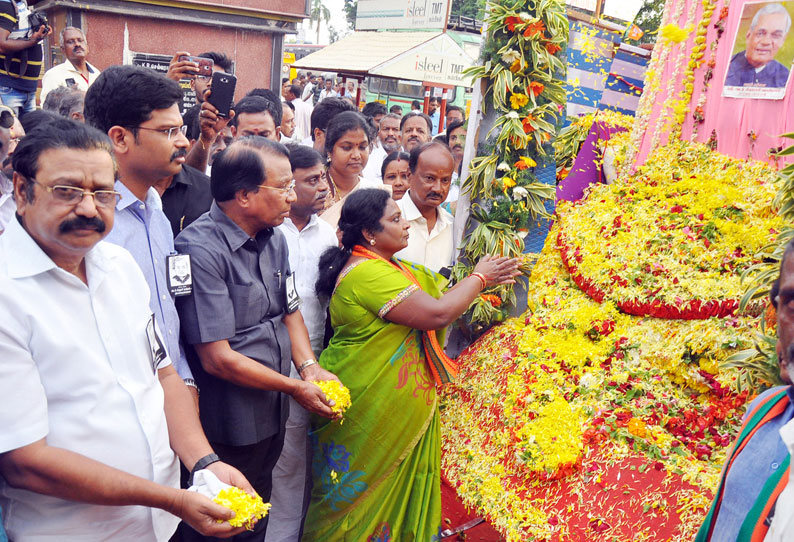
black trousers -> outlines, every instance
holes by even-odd
[[[272,471],[280,455],[284,438],[284,429],[272,437],[254,444],[245,446],[231,446],[210,442],[212,447],[221,460],[233,466],[242,472],[265,502],[269,502],[272,488]],[[204,536],[199,533],[183,522],[180,524],[178,532],[181,537],[182,542],[211,542],[223,540],[237,542],[263,542],[266,533],[268,517],[266,516],[257,523],[252,531],[246,531],[231,538],[224,539]]]

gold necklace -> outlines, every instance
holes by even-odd
[[[338,187],[332,177],[330,171],[330,165],[326,172],[326,175],[331,184],[332,188],[332,199],[334,203],[335,203],[341,200],[340,191]]]
[[[333,189],[332,199],[334,203],[342,200],[343,196],[341,195],[341,191],[333,179],[330,170],[330,165],[326,173],[326,174],[330,182]],[[360,175],[357,181],[353,188],[354,190],[356,185],[357,186],[360,181]],[[352,190],[352,188],[350,192],[349,190],[345,195],[349,194]]]

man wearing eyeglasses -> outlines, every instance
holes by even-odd
[[[210,535],[231,536],[242,530],[216,521],[230,519],[231,511],[194,492],[180,491],[177,456],[190,468],[206,468],[225,482],[254,491],[239,471],[217,460],[203,433],[189,393],[174,370],[148,303],[148,286],[127,250],[101,241],[114,226],[114,207],[120,195],[114,188],[115,169],[108,137],[90,127],[63,118],[31,131],[14,153],[14,185],[17,213],[0,239],[0,486],[0,503],[9,537],[14,540],[135,540],[140,542],[169,540],[180,517]]]
[[[199,139],[200,133],[199,113],[203,102],[204,104],[206,90],[211,88],[211,76],[195,75],[195,70],[198,66],[193,62],[182,61],[186,66],[182,71],[178,71],[175,77],[190,80],[191,89],[196,93],[196,104],[185,112],[182,119],[187,128],[187,136],[191,143]],[[233,62],[225,53],[209,51],[201,54],[197,57],[211,59],[213,63],[213,72],[219,72],[233,73]],[[175,65],[179,63],[179,56],[191,56],[186,52],[177,52],[170,64]],[[172,75],[175,70],[171,70]]]
[[[285,221],[296,198],[289,154],[284,146],[260,136],[239,138],[214,161],[211,176],[211,186],[214,199],[211,210],[180,233],[175,243],[178,252],[191,255],[194,291],[192,295],[178,298],[178,306],[190,364],[201,391],[199,399],[201,421],[209,440],[220,457],[243,472],[265,501],[269,501],[272,485],[272,472],[281,451],[289,408],[287,400],[290,396],[310,412],[330,418],[334,415],[324,394],[312,381],[336,378],[317,364],[300,308],[300,303],[289,261],[287,244],[282,233],[274,228]],[[267,525],[266,517],[252,532],[236,536],[235,541],[262,541]],[[187,528],[182,534],[185,541],[202,540],[198,534]],[[302,379],[289,378],[291,360]]]
[[[133,66],[112,66],[102,73],[86,94],[85,115],[86,121],[110,136],[118,168],[118,180],[114,186],[123,196],[116,206],[115,226],[106,239],[129,250],[143,272],[151,292],[150,307],[164,336],[166,349],[177,370],[198,402],[198,392],[180,342],[180,327],[174,299],[178,295],[190,295],[189,284],[178,283],[168,272],[172,258],[185,258],[175,253],[171,226],[163,210],[161,199],[154,186],[159,180],[180,174],[188,145],[178,106],[182,94],[178,84],[153,71]]]
[[[777,3],[770,3],[759,9],[753,18],[749,29],[746,35],[746,50],[736,54],[731,60],[724,86],[779,88],[785,87],[789,76],[789,69],[774,58],[784,43],[791,27],[791,17],[784,5]]]

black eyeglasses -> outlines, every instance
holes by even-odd
[[[63,185],[57,185],[51,186],[45,185],[34,178],[28,178],[29,180],[43,188],[52,195],[55,200],[66,205],[75,206],[80,203],[85,196],[89,195],[93,197],[96,205],[102,207],[115,207],[121,199],[121,193],[114,190],[103,190],[89,191],[78,187]]]

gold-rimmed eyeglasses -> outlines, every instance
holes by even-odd
[[[297,182],[293,179],[288,186],[284,187],[275,187],[264,185],[258,185],[258,187],[263,188],[274,190],[278,191],[284,194],[286,194],[293,190]]]
[[[75,186],[59,185],[49,186],[42,183],[33,178],[27,178],[43,188],[52,195],[55,200],[66,205],[77,206],[87,194],[92,196],[97,206],[104,207],[115,207],[122,197],[120,193],[114,190],[103,190],[89,191]]]

